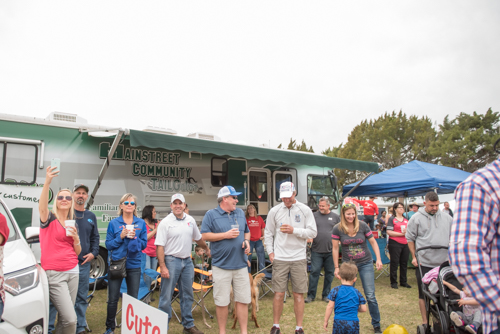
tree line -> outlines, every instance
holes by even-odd
[[[441,124],[434,127],[431,118],[424,116],[406,115],[403,111],[386,113],[376,119],[370,120],[364,120],[353,129],[349,135],[347,142],[327,149],[321,153],[327,156],[375,162],[379,164],[381,171],[396,167],[414,160],[418,160],[459,169],[472,173],[498,158],[492,147],[500,134],[500,112],[493,112],[490,108],[484,115],[476,112],[469,114],[463,112],[453,119],[446,116]],[[358,171],[344,170],[335,170],[340,185],[350,184],[364,177],[366,173]],[[314,152],[312,146],[308,147],[303,139],[300,145],[296,144],[296,140],[291,139],[287,149],[302,151]]]

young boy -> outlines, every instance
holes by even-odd
[[[465,326],[465,328],[469,333],[476,334],[479,327],[480,327],[482,320],[481,310],[478,302],[473,298],[465,287],[461,291],[453,285],[443,280],[443,283],[451,290],[456,293],[460,295],[459,306],[463,306],[463,313],[459,311],[450,313],[450,319],[454,322],[456,326],[462,327]]]
[[[194,265],[195,268],[206,271],[208,267],[209,266],[207,262],[204,262],[204,260],[205,250],[201,247],[197,245],[196,247],[195,245]],[[205,281],[205,280],[207,276],[202,274],[201,273],[201,278],[202,282]]]
[[[358,312],[367,312],[366,300],[362,295],[353,285],[357,278],[357,266],[352,262],[345,262],[340,266],[339,275],[343,284],[332,289],[327,297],[329,301],[326,309],[324,321],[324,329],[327,330],[329,319],[333,310],[335,310],[334,320],[332,334],[359,334],[359,323]]]

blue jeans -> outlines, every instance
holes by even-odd
[[[255,249],[257,254],[258,266],[258,271],[261,271],[265,266],[265,252],[262,240],[258,240],[256,241],[250,241],[250,252],[253,253],[253,249]],[[249,256],[248,258],[251,263],[252,257],[253,256]],[[250,274],[251,270],[251,267],[248,267],[248,271]]]
[[[161,283],[161,291],[158,308],[159,309],[168,314],[168,321],[170,322],[172,315],[172,311],[171,302],[175,287],[178,285],[182,320],[182,324],[184,328],[190,328],[194,326],[194,321],[191,309],[194,299],[192,286],[194,278],[194,266],[190,257],[184,259],[173,257],[175,256],[165,255],[165,263],[170,275],[169,279],[162,278]]]
[[[380,327],[380,314],[377,300],[375,294],[375,282],[374,269],[373,262],[370,260],[369,262],[359,263],[357,266],[359,274],[364,291],[366,300],[368,304],[368,308],[372,319],[371,323],[373,327]]]
[[[151,257],[144,253],[142,253],[142,263],[144,263],[144,269],[151,269],[156,271],[158,262],[157,257]],[[145,283],[148,288],[150,287],[153,281],[153,279],[149,276],[145,274],[143,274],[143,278]]]
[[[106,329],[115,329],[115,321],[117,310],[117,304],[120,297],[120,289],[123,279],[108,279],[108,303],[107,308]],[[127,277],[125,278],[127,286],[127,294],[137,299],[139,290],[141,272],[141,268],[135,268],[131,269],[126,269]]]
[[[90,262],[83,265],[79,264],[79,282],[77,295],[75,303],[75,310],[77,317],[77,328],[76,333],[81,333],[79,332],[85,331],[86,325],[86,312],[88,304],[87,303],[87,297],[89,289]],[[50,300],[49,303],[49,319],[48,334],[54,332],[55,326],[55,321],[57,314],[57,310]]]
[[[321,270],[324,266],[324,272],[325,272],[323,289],[322,294],[322,298],[326,298],[331,290],[331,286],[334,276],[334,265],[333,260],[332,253],[318,253],[311,250],[311,270],[309,278],[309,286],[308,290],[307,297],[314,300],[316,296],[318,282]]]

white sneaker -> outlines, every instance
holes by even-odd
[[[465,325],[462,318],[459,314],[455,312],[451,312],[450,317],[450,318],[454,323],[456,326],[461,327]]]

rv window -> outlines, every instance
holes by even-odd
[[[293,182],[292,180],[292,176],[293,175],[289,174],[276,173],[275,178],[276,187],[275,188],[275,197],[277,202],[281,202],[282,201],[279,194],[281,184],[285,182]],[[297,188],[296,186],[296,191],[298,194]]]
[[[212,158],[211,167],[211,180],[212,186],[222,187],[226,185],[227,185],[227,159],[223,158]]]
[[[1,162],[0,166],[1,170],[0,177],[0,183],[4,183],[25,184],[30,185],[35,183],[37,166],[37,146],[35,145],[11,143],[3,143],[0,147]]]
[[[308,191],[308,205],[312,208],[316,208],[319,202],[319,199],[324,196],[329,197],[331,202],[336,199],[336,185],[332,183],[334,182],[332,178],[328,175],[308,175],[307,181]]]

